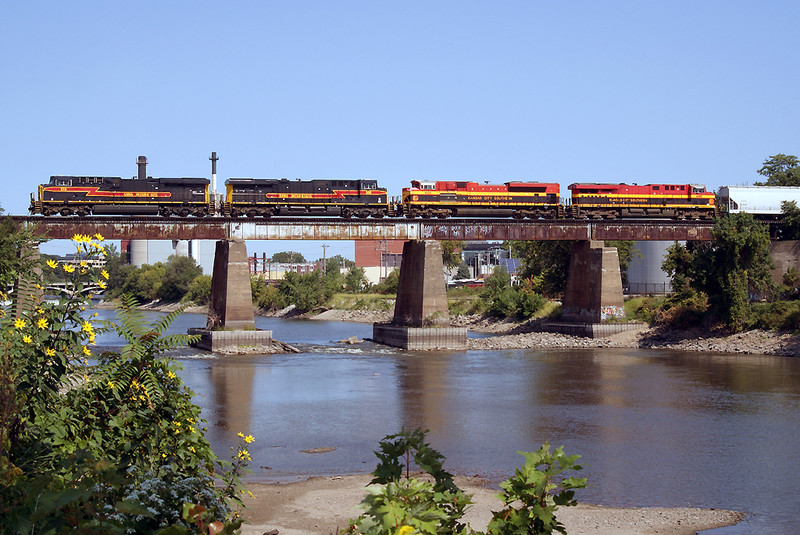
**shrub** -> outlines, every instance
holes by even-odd
[[[198,275],[189,285],[187,291],[182,301],[192,302],[197,305],[204,305],[209,303],[210,299],[212,284],[212,277],[209,275]]]
[[[377,535],[404,535],[414,533],[479,535],[461,520],[472,498],[458,488],[451,475],[443,469],[444,456],[430,446],[425,440],[426,430],[403,431],[384,437],[375,453],[379,460],[371,485],[376,484],[381,487],[370,487],[368,496],[361,503],[366,512],[351,522],[345,533]],[[502,483],[504,509],[494,513],[486,535],[549,534],[555,531],[565,532],[563,526],[556,520],[555,513],[558,507],[577,505],[574,496],[575,490],[586,486],[586,478],[561,477],[561,473],[583,469],[577,463],[578,455],[566,456],[562,446],[551,452],[547,442],[537,452],[520,452],[525,458],[525,464],[516,471],[515,476]],[[412,463],[426,474],[426,481],[410,476]]]
[[[124,295],[116,324],[95,321],[86,316],[87,285],[105,286],[108,272],[92,270],[86,262],[76,266],[60,265],[50,259],[46,266],[66,277],[66,291],[58,302],[35,302],[15,319],[0,313],[0,393],[3,401],[0,411],[0,510],[5,518],[3,529],[10,532],[151,533],[157,528],[168,524],[180,529],[196,529],[196,518],[181,514],[187,503],[202,501],[207,521],[220,523],[239,499],[234,490],[250,456],[242,447],[236,451],[233,463],[225,464],[216,458],[205,436],[199,407],[192,402],[192,393],[176,375],[177,365],[160,353],[188,342],[187,335],[162,335],[180,310],[146,326],[133,298]],[[92,348],[97,333],[113,328],[127,343],[120,353],[93,355]],[[75,236],[78,251],[90,260],[103,251],[100,237]],[[221,490],[215,489],[213,471],[227,485]],[[89,365],[89,357],[96,357],[99,364]]]

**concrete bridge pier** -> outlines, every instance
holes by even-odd
[[[188,334],[198,334],[202,337],[194,346],[211,351],[234,348],[241,346],[272,346],[272,331],[256,330],[251,292],[249,267],[245,241],[239,240],[219,240],[216,244],[211,293],[206,327],[202,329],[190,329]]]
[[[466,349],[466,328],[451,327],[443,271],[441,242],[428,240],[411,240],[404,244],[393,321],[388,324],[373,323],[373,338],[375,342],[402,348],[416,350],[447,349]]]
[[[599,323],[604,320],[624,317],[624,306],[618,254],[615,247],[604,247],[602,241],[591,240],[575,242],[571,255],[566,289],[562,307],[562,319],[570,322]]]

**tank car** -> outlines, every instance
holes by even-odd
[[[267,217],[281,215],[321,215],[364,218],[369,217],[383,217],[390,214],[390,202],[386,188],[378,187],[377,181],[370,179],[324,179],[302,180],[241,178],[231,178],[225,181],[226,189],[225,199],[222,206],[223,215],[230,216]]]
[[[591,218],[604,219],[630,217],[688,219],[713,219],[716,213],[715,198],[714,192],[707,192],[704,185],[682,184],[650,184],[642,185],[582,183],[574,183],[567,188],[571,191],[571,205],[569,209],[569,216],[577,218]]]
[[[118,177],[88,176],[51,176],[49,183],[38,186],[38,196],[31,199],[31,213],[49,216],[59,214],[63,216],[77,215],[82,216],[93,214],[122,215],[132,214],[169,216],[173,214],[181,216],[206,216],[213,209],[209,195],[209,180],[204,178],[136,178],[126,179]]]
[[[508,182],[501,185],[481,184],[476,182],[456,181],[426,181],[412,180],[410,188],[404,188],[402,192],[402,211],[408,218],[423,217],[421,218],[460,216],[511,216],[517,219],[527,218],[556,218],[562,214],[563,209],[559,202],[560,185],[556,183],[522,182]]]

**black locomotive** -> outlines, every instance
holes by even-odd
[[[269,217],[275,215],[310,214],[365,218],[370,217],[382,217],[390,215],[390,204],[387,189],[378,187],[376,180],[360,179],[333,180],[329,179],[300,180],[274,179],[231,178],[226,181],[226,195],[222,207],[222,214],[228,216]]]

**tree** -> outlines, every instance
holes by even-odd
[[[369,284],[369,282],[362,267],[351,267],[347,274],[345,276],[344,283],[346,291],[359,292]]]
[[[459,266],[464,261],[461,255],[461,251],[463,246],[463,241],[452,241],[446,240],[441,242],[443,264],[445,268],[451,269]]]
[[[522,265],[520,273],[520,278],[532,280],[533,290],[538,293],[553,297],[561,295],[565,291],[570,258],[574,241],[519,241],[511,243],[512,253],[521,260]]]
[[[780,234],[780,239],[791,240],[800,240],[800,208],[798,208],[795,201],[782,202],[782,209],[783,219]]]
[[[164,278],[158,291],[158,297],[167,301],[178,301],[183,298],[193,280],[203,274],[203,268],[197,265],[196,259],[185,256],[181,256],[171,255],[164,266]]]
[[[300,253],[296,253],[293,251],[282,251],[279,253],[275,253],[272,257],[272,261],[283,264],[304,264],[306,260]]]
[[[754,182],[758,186],[800,186],[800,162],[797,157],[792,155],[777,154],[766,159],[762,167],[757,173],[767,178],[765,182]]]
[[[686,285],[709,296],[709,301],[722,320],[731,328],[738,331],[746,327],[746,310],[750,292],[765,295],[772,287],[770,269],[774,266],[769,256],[769,235],[766,226],[754,220],[750,214],[739,213],[718,219],[713,230],[714,242],[709,245],[691,245],[685,248],[677,244],[671,246],[663,267],[673,278],[673,283],[679,291]]]
[[[317,271],[300,275],[293,272],[287,272],[284,279],[279,284],[279,292],[283,296],[287,303],[295,305],[299,312],[306,312],[315,308],[323,304],[331,295],[327,293],[327,289],[321,274]]]
[[[459,266],[456,275],[456,279],[467,279],[471,278],[471,273],[468,265],[463,261]]]

